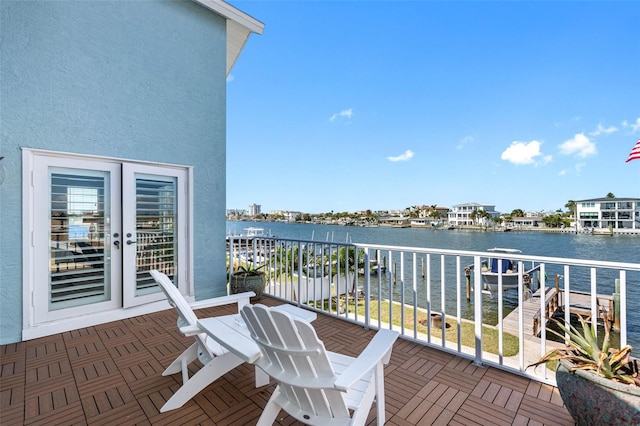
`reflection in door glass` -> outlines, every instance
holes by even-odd
[[[173,280],[176,270],[177,241],[175,225],[176,221],[176,179],[172,177],[138,175],[136,181],[136,296],[152,293],[160,291],[157,285],[147,272],[156,269],[166,274]]]
[[[110,286],[106,286],[109,274],[109,253],[105,251],[105,235],[109,235],[108,219],[104,212],[109,210],[108,201],[107,172],[81,171],[51,168],[50,173],[51,203],[50,201],[49,276],[50,294],[49,309],[54,310],[110,300]]]

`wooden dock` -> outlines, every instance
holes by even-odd
[[[542,293],[540,289],[534,293],[532,297],[524,301],[522,306],[523,316],[523,331],[525,336],[530,336],[537,337],[542,327],[546,326],[546,318],[552,317],[557,310],[564,310],[565,306],[564,290],[560,290],[554,287],[546,287],[545,292],[544,314],[542,313],[540,299]],[[591,307],[591,299],[590,294],[571,292],[569,297],[570,309],[571,314],[577,314],[589,320],[592,316]],[[597,303],[598,319],[604,324],[612,325],[614,320],[613,296],[597,295],[596,299]],[[519,306],[503,319],[503,330],[511,334],[518,335],[519,329],[519,325],[520,307]]]
[[[503,319],[503,331],[517,336],[519,332],[519,323],[520,312],[522,309],[523,315],[523,330],[524,336],[537,336],[540,328],[540,302],[541,288],[528,299],[524,301],[521,308],[517,307]],[[545,297],[545,305],[547,308],[547,312],[546,316],[551,316],[557,308],[557,293],[555,288],[546,288]]]

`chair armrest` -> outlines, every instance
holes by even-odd
[[[342,373],[335,382],[334,386],[337,390],[346,391],[365,375],[381,363],[388,363],[391,351],[395,342],[399,335],[396,331],[384,329],[380,329],[364,350],[360,354]]]
[[[199,326],[195,325],[186,325],[188,326],[181,327],[179,328],[180,332],[189,337],[203,333],[203,331]]]
[[[225,305],[234,303],[238,303],[238,307],[239,309],[245,304],[249,303],[251,297],[255,296],[255,292],[245,292],[243,293],[233,294],[231,295],[218,297],[189,303],[189,306],[193,309],[200,309],[205,308]]]

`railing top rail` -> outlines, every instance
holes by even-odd
[[[506,259],[510,259],[539,262],[544,263],[559,263],[574,266],[582,266],[621,269],[633,271],[640,271],[640,263],[619,262],[590,260],[586,260],[571,258],[552,257],[532,255],[502,253],[462,250],[445,249],[404,246],[397,246],[370,244],[354,243],[355,247],[381,250],[404,251],[408,251],[429,254],[441,254],[457,256],[466,256],[473,257],[477,256],[484,257],[498,257]]]
[[[249,238],[257,239],[294,242],[308,244],[323,244],[372,249],[411,252],[429,254],[440,254],[456,256],[481,257],[498,257],[506,259],[510,259],[536,262],[541,263],[553,263],[574,266],[599,267],[613,269],[621,269],[631,271],[640,271],[640,263],[620,262],[592,260],[587,260],[571,258],[553,257],[533,255],[525,255],[521,253],[497,253],[486,251],[456,250],[451,249],[431,248],[408,246],[398,246],[374,244],[331,241],[308,240],[293,238],[282,238],[275,236],[268,236],[253,236]],[[229,239],[242,239],[242,235],[228,236]]]
[[[336,241],[331,241],[309,240],[294,238],[284,238],[273,236],[262,235],[260,236],[249,236],[250,239],[261,240],[266,240],[283,241],[300,243],[311,244],[318,244],[336,245],[345,246],[356,247],[356,244],[352,243]],[[248,237],[245,235],[231,235],[226,238],[232,240],[238,240],[245,239]]]

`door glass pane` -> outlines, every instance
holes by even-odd
[[[177,219],[176,190],[177,182],[175,177],[136,174],[136,296],[159,292],[159,288],[147,272],[153,269],[157,269],[172,278],[176,272],[177,244],[177,231],[175,226]]]
[[[110,300],[109,247],[104,247],[105,235],[109,234],[108,200],[108,172],[51,168],[49,174],[51,192],[50,206],[49,249],[49,283],[50,289],[49,310],[56,310]]]

